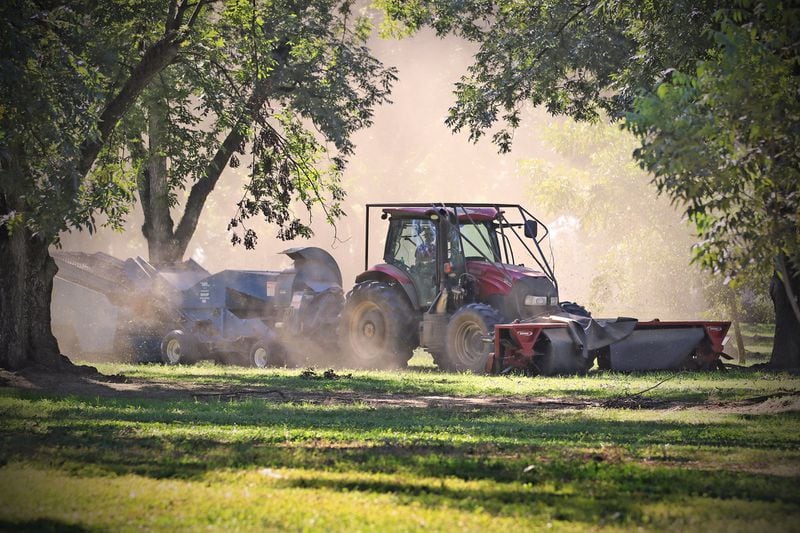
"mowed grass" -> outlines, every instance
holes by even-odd
[[[0,388],[0,527],[7,529],[109,530],[156,529],[399,531],[413,530],[468,531],[624,529],[736,531],[796,531],[800,518],[800,413],[794,408],[799,378],[781,374],[739,373],[627,375],[600,373],[571,378],[488,377],[431,372],[421,355],[414,369],[404,372],[336,372],[352,376],[329,380],[300,378],[300,369],[257,370],[207,365],[183,367],[100,365],[102,371],[168,384],[308,393],[308,400],[280,401],[280,396],[158,400],[149,398],[65,396]],[[480,403],[441,407],[370,401],[389,396],[404,398],[435,396],[578,399],[597,400],[588,407],[529,405],[502,408]],[[640,398],[667,403],[656,408],[605,408],[601,401],[631,395],[660,383]],[[335,395],[351,392],[354,398],[344,402]]]
[[[426,351],[417,350],[406,371],[383,371],[335,370],[346,379],[305,379],[297,368],[263,370],[203,363],[191,366],[137,365],[110,363],[101,364],[91,363],[106,375],[119,374],[133,378],[196,385],[223,386],[315,393],[380,393],[384,394],[468,397],[479,396],[519,398],[574,398],[584,400],[604,400],[637,393],[659,383],[645,398],[666,401],[695,401],[733,400],[778,393],[796,387],[800,381],[776,373],[732,370],[725,372],[700,373],[682,372],[619,373],[592,371],[585,377],[565,377],[533,378],[520,375],[494,376],[477,376],[466,373],[447,373],[438,371]]]

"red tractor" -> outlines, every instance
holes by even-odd
[[[375,204],[367,205],[366,270],[357,277],[355,287],[348,293],[340,321],[341,342],[347,365],[369,368],[395,368],[405,366],[415,348],[421,345],[430,352],[441,370],[504,373],[512,370],[544,375],[584,373],[597,361],[600,368],[625,371],[679,369],[709,369],[721,367],[722,350],[729,322],[640,322],[633,318],[593,319],[585,309],[571,302],[559,302],[558,286],[551,266],[541,246],[549,230],[523,207],[514,204]],[[382,263],[368,268],[370,210],[378,208],[389,225]]]
[[[421,346],[427,349],[441,369],[482,372],[493,347],[490,339],[496,324],[560,312],[557,282],[540,244],[547,235],[546,227],[521,206],[511,204],[367,204],[366,264],[368,260],[370,209],[382,209],[382,218],[389,224],[382,262],[356,277],[356,285],[347,296],[341,323],[344,352],[350,357],[349,364],[369,368],[393,368],[405,366],[415,348]],[[523,250],[530,267],[522,264],[514,251]]]

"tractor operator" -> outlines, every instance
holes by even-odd
[[[415,257],[417,264],[424,262],[430,262],[434,259],[436,251],[434,233],[431,227],[423,227],[421,234],[423,240],[417,247],[415,253]]]

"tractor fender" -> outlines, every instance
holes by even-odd
[[[388,264],[379,264],[360,274],[356,277],[355,282],[360,283],[366,281],[375,281],[392,282],[396,283],[401,287],[408,298],[413,309],[418,309],[419,306],[415,288],[412,281],[406,273],[396,266]]]

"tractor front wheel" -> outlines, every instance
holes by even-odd
[[[493,346],[484,340],[486,336],[493,333],[495,324],[503,322],[503,318],[498,311],[489,305],[481,304],[468,304],[454,313],[450,320],[447,328],[446,345],[446,352],[441,359],[436,361],[439,367],[445,370],[456,371],[469,371],[475,373],[485,373],[485,366]]]
[[[164,364],[171,365],[183,364],[192,362],[196,359],[197,353],[196,354],[197,346],[192,336],[180,330],[174,330],[167,334],[162,341],[161,346],[161,357]]]
[[[340,328],[344,340],[343,347],[345,362],[359,368],[381,369],[405,367],[418,343],[418,328],[414,312],[406,296],[389,283],[374,281],[368,281],[357,284],[348,295],[344,308]]]

